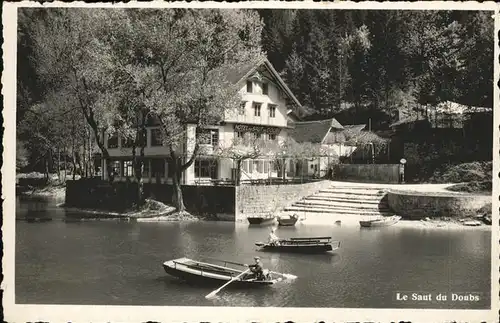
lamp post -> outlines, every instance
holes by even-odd
[[[407,162],[406,159],[402,158],[400,161],[399,174],[400,183],[403,184],[405,183],[404,174],[404,170],[406,162]]]

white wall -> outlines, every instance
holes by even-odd
[[[253,93],[247,93],[247,89],[246,82],[244,82],[239,92],[243,101],[246,101],[244,115],[239,115],[239,107],[226,111],[225,122],[246,123],[268,125],[283,127],[286,127],[287,123],[287,112],[286,101],[280,93],[279,88],[274,83],[268,82],[268,94],[266,95],[262,94],[261,84],[254,81],[253,84]],[[254,116],[253,102],[261,103],[261,116]],[[269,117],[269,105],[273,104],[277,106],[276,113],[274,118]]]

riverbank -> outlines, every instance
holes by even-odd
[[[436,219],[414,220],[401,220],[393,226],[408,228],[425,229],[454,230],[491,230],[492,226],[484,223],[479,219],[467,218],[465,219]],[[373,220],[379,218],[376,216],[344,215],[343,216],[337,215],[333,216],[327,213],[297,213],[301,219],[297,222],[296,226],[305,225],[326,225],[348,227],[360,227],[359,221],[368,220]],[[464,225],[464,221],[479,221],[481,225],[475,226],[468,226]]]
[[[118,212],[96,209],[90,209],[70,207],[60,204],[58,206],[63,208],[67,211],[69,211],[68,219],[75,220],[89,220],[110,219],[110,218],[141,222],[154,221],[199,221],[200,217],[193,215],[187,211],[177,212],[175,207],[153,200],[147,199],[144,205],[136,209],[129,210],[124,212]],[[77,216],[71,216],[71,214],[80,214]],[[82,212],[84,215],[80,215]]]
[[[35,187],[22,187],[16,186],[16,195],[36,197],[40,197],[51,198],[59,200],[64,200],[66,195],[66,189],[65,185],[50,185],[43,187],[39,188]]]

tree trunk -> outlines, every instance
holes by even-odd
[[[63,181],[66,182],[67,178],[67,157],[66,153],[67,155],[66,147],[64,147],[63,157],[64,159],[64,174]]]
[[[106,167],[108,176],[108,180],[111,184],[114,179],[114,175],[112,172],[112,166],[109,153],[107,149],[104,144],[104,136],[106,135],[103,130],[101,134],[96,121],[94,117],[94,113],[92,109],[81,103],[81,109],[88,123],[93,131],[94,136],[97,144],[102,153],[103,160],[107,161],[106,162]]]
[[[48,153],[46,153],[44,160],[45,158],[45,173],[44,175],[48,182],[49,180],[49,166],[48,157],[46,157],[50,154]]]
[[[172,199],[173,203],[175,206],[177,211],[180,212],[185,211],[185,206],[184,204],[182,191],[180,183],[180,175],[177,170],[179,168],[176,166],[174,166],[174,174],[172,178],[173,186],[173,195]],[[175,162],[172,164],[176,164]]]
[[[235,186],[240,186],[241,176],[242,159],[238,159],[237,158],[236,163]]]
[[[72,173],[72,179],[75,180],[76,178],[76,171],[77,167],[76,160],[76,154],[74,150],[74,148],[73,147],[72,156],[72,164],[73,168]]]
[[[61,159],[60,148],[58,145],[57,150],[58,157],[57,162],[57,169],[58,179],[60,183],[61,181],[61,176],[60,163]]]
[[[181,157],[177,153],[174,148],[172,144],[170,144],[170,153],[172,160],[172,172],[173,189],[174,191],[172,200],[175,207],[178,212],[185,211],[185,207],[181,187],[181,175],[186,169],[192,165],[199,150],[199,146],[196,142],[193,153],[189,160],[186,163],[182,164]]]
[[[286,160],[284,157],[282,160],[282,182],[285,183],[286,177]]]
[[[177,211],[180,212],[185,211],[185,206],[184,204],[182,191],[180,181],[181,177],[180,168],[180,162],[179,157],[172,149],[170,153],[172,158],[172,177],[173,191],[172,202],[176,208]]]

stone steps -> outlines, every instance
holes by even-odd
[[[329,208],[334,207],[355,208],[364,209],[379,209],[384,208],[388,209],[388,203],[368,203],[346,202],[342,202],[312,201],[314,202],[306,201],[300,201],[293,204],[293,205],[307,207],[307,206],[320,207],[325,207]]]
[[[307,197],[300,201],[316,202],[320,203],[321,202],[337,202],[341,203],[344,202],[353,203],[374,204],[379,204],[382,199],[382,197],[370,198],[361,198],[363,197],[357,198],[348,198],[333,196],[318,196],[314,195],[314,196]]]
[[[327,189],[322,189],[324,190],[320,190],[317,194],[321,194],[325,195],[330,194],[340,195],[351,196],[384,196],[386,193],[379,190],[358,189],[354,190],[349,190]]]
[[[369,216],[392,215],[391,211],[386,200],[382,200],[386,194],[383,188],[359,186],[355,187],[345,186],[339,187],[338,186],[320,190],[314,194],[304,198],[290,206],[285,208],[286,212],[309,213],[321,213],[343,215],[347,214]]]
[[[378,216],[382,215],[386,216],[393,215],[393,213],[389,211],[361,210],[363,209],[345,209],[339,208],[333,209],[313,207],[305,207],[292,206],[285,208],[285,212],[297,212],[300,216],[300,213],[315,213],[340,214],[344,215],[348,214],[352,215],[373,216]]]

